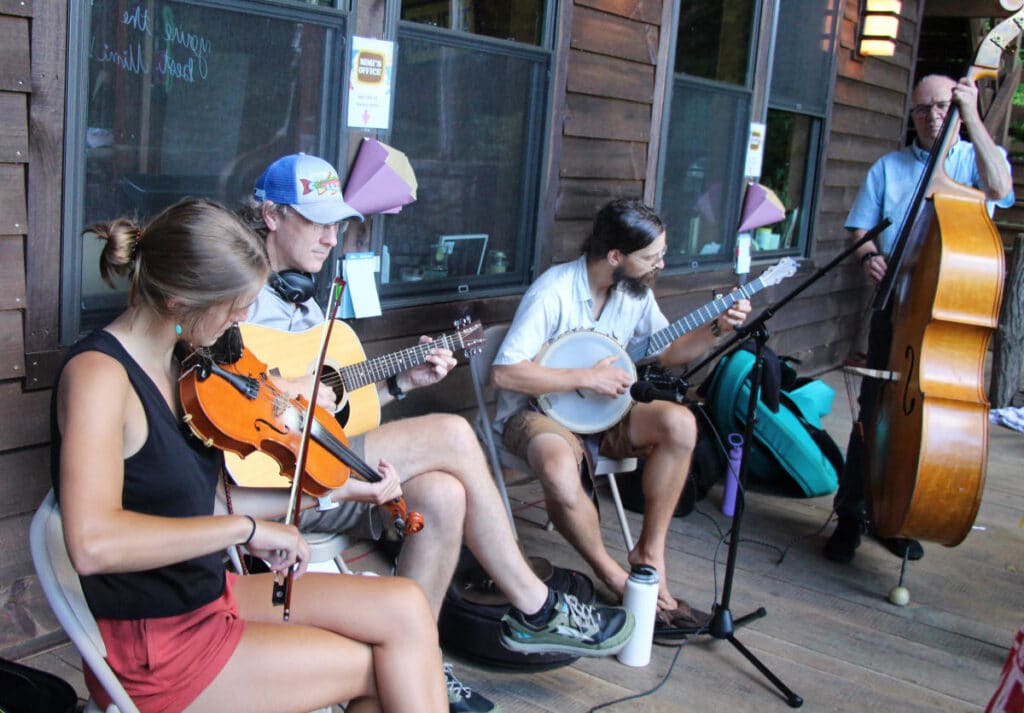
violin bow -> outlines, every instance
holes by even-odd
[[[288,506],[284,523],[294,525],[297,520],[297,515],[302,490],[301,481],[305,468],[315,417],[315,410],[322,373],[335,315],[340,302],[340,298],[345,282],[340,278],[335,278],[328,307],[329,318],[325,321],[321,336],[321,342],[317,357],[312,390],[308,403],[296,460],[295,471],[291,486]],[[290,618],[290,611],[292,584],[295,565],[291,565],[283,579],[275,577],[272,595],[273,605],[283,604],[283,619],[286,623]]]

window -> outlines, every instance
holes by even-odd
[[[820,161],[820,148],[831,80],[836,26],[836,0],[788,0],[776,4],[776,37],[757,37],[754,28],[774,24],[762,21],[752,1],[707,0],[683,4],[679,17],[675,53],[675,73],[671,81],[671,101],[666,104],[664,155],[658,193],[662,214],[669,226],[667,266],[678,268],[720,267],[732,261],[743,195],[747,137],[751,121],[763,120],[754,115],[755,94],[767,95],[765,114],[766,133],[760,181],[777,193],[787,210],[784,220],[764,228],[754,236],[753,257],[805,253]],[[771,72],[755,64],[758,56],[774,56]],[[771,43],[771,55],[758,46]]]
[[[401,20],[490,37],[536,45],[540,45],[544,18],[544,0],[401,0]]]
[[[203,195],[237,207],[271,157],[298,151],[337,157],[341,108],[346,16],[338,11],[249,3],[105,0],[70,4],[69,65],[61,336],[65,344],[84,331],[104,323],[123,306],[124,294],[115,294],[98,278],[99,241],[81,238],[81,228],[93,222],[130,214],[145,219],[185,195]]]
[[[430,293],[443,298],[502,285],[523,284],[526,277],[535,224],[549,53],[500,43],[470,41],[465,37],[404,24],[399,29],[394,118],[391,142],[407,153],[417,176],[419,199],[394,216],[383,216],[383,249],[387,251],[389,271],[381,276],[381,294],[393,301]],[[473,239],[454,239],[450,236],[477,236]]]
[[[388,255],[388,270],[380,275],[382,296],[388,304],[419,303],[489,290],[513,288],[527,283],[536,224],[550,58],[550,21],[544,0],[446,0],[442,1],[402,0],[397,53],[393,128],[389,141],[407,154],[416,173],[419,199],[394,216],[381,216],[381,250]]]

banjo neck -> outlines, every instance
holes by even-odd
[[[767,286],[763,275],[753,281],[740,286],[737,290],[716,299],[702,306],[662,329],[643,339],[637,340],[627,351],[630,358],[637,363],[655,356],[663,351],[675,340],[709,322],[728,310],[741,299],[747,299]]]

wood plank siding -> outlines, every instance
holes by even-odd
[[[34,6],[32,2],[6,2],[0,3],[0,405],[0,563],[0,592],[14,578],[30,572],[27,535],[28,518],[39,502],[39,488],[28,483],[48,483],[48,475],[36,467],[31,447],[48,441],[48,394],[26,393],[23,388],[26,356],[24,321],[27,301],[26,242],[29,235],[28,182],[31,134],[30,109],[33,96],[31,38]]]
[[[844,223],[851,204],[871,164],[884,153],[897,149],[903,144],[910,91],[912,84],[923,1],[903,3],[897,51],[892,58],[863,58],[855,56],[858,0],[846,0],[839,35],[836,77],[829,123],[829,140],[815,226],[814,254],[817,262],[823,263],[848,247],[848,236]],[[835,269],[827,300],[828,309],[822,320],[809,324],[806,335],[816,358],[844,359],[855,345],[846,340],[859,338],[857,331],[836,328],[839,322],[860,325],[865,317],[865,308],[870,294],[858,265],[848,261]]]

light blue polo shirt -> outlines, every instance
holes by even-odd
[[[845,227],[851,230],[871,230],[886,216],[893,222],[880,235],[876,241],[881,252],[888,255],[898,235],[907,210],[926,167],[930,154],[914,142],[900,150],[884,155],[872,165],[850,209]],[[985,190],[985,186],[978,171],[974,146],[970,143],[962,140],[953,145],[945,162],[945,170],[949,177],[958,183]],[[1015,201],[1013,189],[999,201],[987,201],[990,216],[996,207],[1009,208]],[[1006,153],[1002,147],[998,147],[1005,161]]]
[[[575,329],[591,329],[611,337],[625,348],[635,338],[646,336],[667,326],[669,322],[657,305],[653,291],[648,290],[642,298],[636,298],[620,288],[612,290],[598,320],[593,319],[593,304],[588,279],[585,255],[576,260],[553,266],[544,272],[529,288],[520,302],[510,328],[494,360],[493,365],[506,365],[533,360],[549,340]],[[502,433],[506,419],[529,406],[531,396],[504,390],[498,390],[494,429]]]

